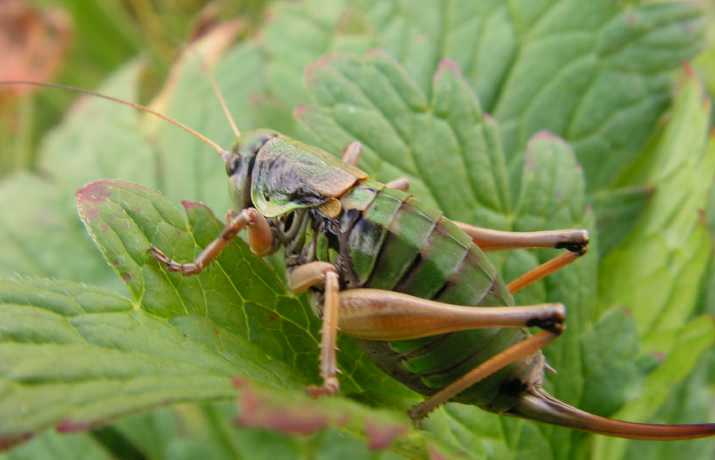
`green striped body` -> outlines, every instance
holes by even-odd
[[[421,205],[410,195],[402,191],[386,188],[379,182],[365,181],[342,196],[343,213],[340,219],[339,270],[346,289],[362,287],[385,289],[452,304],[470,306],[496,306],[513,305],[513,300],[496,270],[484,254],[469,237],[439,212]],[[496,353],[525,338],[525,331],[518,329],[481,329],[397,342],[359,341],[368,353],[383,370],[418,392],[429,395],[441,389]],[[462,393],[456,400],[499,411],[510,406],[504,385],[513,387],[528,379],[533,366],[527,362],[509,367]],[[318,251],[318,259],[335,262],[336,254],[329,255],[329,251]]]

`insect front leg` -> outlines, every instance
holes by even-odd
[[[211,262],[217,258],[230,242],[243,228],[248,227],[249,233],[249,245],[253,253],[260,256],[265,255],[271,251],[273,246],[273,239],[270,227],[264,216],[251,207],[236,214],[228,213],[226,225],[218,237],[214,240],[190,263],[180,263],[170,258],[162,251],[154,246],[150,249],[151,255],[168,270],[174,272],[178,272],[188,276],[197,274],[204,270]]]
[[[588,231],[581,229],[571,229],[533,232],[508,232],[482,228],[459,222],[454,223],[472,238],[475,244],[485,251],[527,248],[544,248],[567,249],[566,253],[557,256],[534,268],[508,284],[509,292],[514,293],[535,282],[557,271],[573,262],[587,252],[589,240]]]
[[[300,293],[314,286],[324,284],[325,288],[322,320],[320,354],[320,371],[323,382],[322,386],[312,386],[308,387],[309,394],[314,397],[336,394],[339,390],[339,382],[337,378],[336,349],[339,313],[339,279],[337,271],[333,265],[323,262],[311,262],[293,269],[289,275],[289,288],[296,293]]]

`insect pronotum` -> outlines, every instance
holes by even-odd
[[[338,331],[357,340],[384,371],[427,398],[408,412],[417,421],[448,400],[476,405],[487,410],[596,433],[634,439],[677,440],[715,435],[715,423],[675,425],[633,423],[605,418],[579,410],[547,394],[542,387],[546,364],[541,349],[556,339],[564,329],[566,311],[562,304],[514,306],[512,294],[577,260],[588,248],[588,232],[578,229],[519,233],[491,230],[449,220],[443,214],[424,205],[408,193],[409,181],[400,178],[383,185],[356,167],[362,147],[356,141],[346,147],[341,161],[317,147],[307,145],[271,130],[259,130],[241,135],[213,76],[207,71],[214,91],[237,138],[234,147],[227,150],[190,127],[146,107],[106,95],[62,85],[27,81],[2,81],[1,85],[30,85],[63,89],[103,98],[154,115],[188,132],[215,150],[224,162],[236,210],[228,213],[225,228],[192,262],[174,261],[154,246],[150,253],[165,269],[188,276],[202,272],[242,230],[247,230],[249,246],[254,253],[263,257],[283,247],[290,289],[296,293],[311,291],[315,313],[322,319],[320,354],[321,384],[307,389],[314,396],[337,394],[336,340]],[[484,252],[520,248],[561,248],[565,252],[505,285]],[[525,327],[540,327],[540,332],[531,336]],[[452,346],[458,341],[461,355],[455,356]]]

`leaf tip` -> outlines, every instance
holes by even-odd
[[[318,59],[310,64],[305,68],[304,75],[306,84],[309,86],[313,85],[317,79],[317,76],[320,71],[328,67],[338,58],[337,54],[333,53],[329,53],[322,56]]]
[[[105,201],[110,195],[110,181],[106,180],[99,180],[88,183],[76,192],[76,200],[82,219],[89,222],[95,219],[98,215],[99,209],[98,205]]]
[[[365,433],[368,439],[368,448],[373,451],[378,450],[383,450],[389,447],[395,439],[406,434],[407,431],[405,427],[401,425],[383,425],[381,426],[368,421],[365,426]]]
[[[84,186],[77,191],[76,194],[78,201],[85,202],[102,202],[110,195],[109,186],[109,180],[97,180],[89,183]]]
[[[195,201],[187,200],[182,200],[181,203],[182,206],[185,210],[190,211],[194,209],[201,208],[206,208],[207,206],[203,203]]]
[[[561,140],[558,136],[551,132],[546,130],[544,130],[537,132],[532,138],[532,140],[539,141],[537,140],[554,141],[559,141]]]
[[[451,72],[456,76],[461,77],[462,73],[461,69],[458,63],[452,59],[445,58],[440,61],[435,77],[435,78],[439,79],[447,72]]]

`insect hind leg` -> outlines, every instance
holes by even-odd
[[[511,346],[482,363],[429,398],[410,409],[407,413],[413,421],[418,422],[438,407],[473,385],[494,374],[510,364],[527,358],[536,353],[559,337],[564,328],[563,324],[550,330],[545,330]]]
[[[470,236],[476,245],[485,251],[536,248],[545,248],[564,249],[568,251],[530,270],[508,284],[508,290],[513,294],[533,283],[561,269],[587,253],[589,241],[589,236],[587,231],[583,229],[571,229],[529,232],[513,232],[493,230],[474,226],[456,221],[457,226]]]

